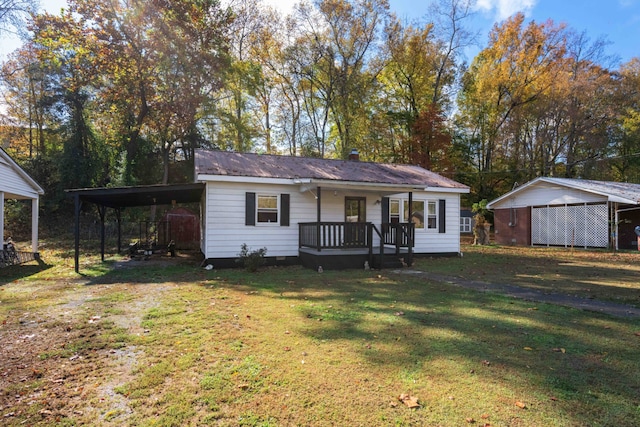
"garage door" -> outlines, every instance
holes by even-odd
[[[532,245],[592,247],[608,247],[608,210],[606,204],[594,204],[586,205],[569,205],[532,208]]]

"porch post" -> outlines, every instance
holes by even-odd
[[[31,228],[32,226],[32,251],[37,257],[38,251],[38,229],[39,207],[39,198],[37,197],[32,200],[32,223]]]
[[[413,264],[412,260],[413,246],[413,238],[412,229],[414,229],[413,225],[412,216],[412,209],[413,195],[411,190],[408,194],[409,214],[409,219],[408,248],[407,265],[411,266]],[[426,217],[426,212],[423,212],[423,218]],[[426,228],[426,223],[425,226]]]
[[[317,188],[317,198],[316,196],[317,204],[317,221],[316,234],[317,250],[320,251],[322,246],[321,243],[321,223],[320,225],[321,219],[321,188],[319,185]]]

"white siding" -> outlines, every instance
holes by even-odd
[[[13,198],[17,199],[38,198],[38,192],[6,161],[0,158],[0,191],[5,192],[5,199],[9,199]]]
[[[253,250],[266,247],[268,256],[298,256],[298,223],[317,221],[315,190],[300,193],[298,185],[253,184],[249,187],[242,183],[207,182],[203,207],[203,237],[202,250],[206,258],[236,258],[244,242]],[[416,193],[413,194],[414,200],[446,200],[446,233],[438,233],[438,230],[417,230],[415,253],[456,253],[460,251],[459,224],[460,199],[459,194]],[[277,195],[285,193],[290,195],[290,226],[258,224],[254,226],[245,226],[245,195],[247,191],[263,194],[272,194]],[[375,203],[382,198],[375,193],[351,192],[340,190],[336,192],[328,189],[321,192],[321,221],[330,221],[341,222],[345,220],[344,201],[346,197],[366,197],[366,220],[373,223],[380,229],[381,219],[381,205]],[[374,232],[374,245],[380,241]],[[397,198],[407,198],[407,194],[392,197]]]
[[[246,184],[236,183],[207,183],[204,228],[205,241],[203,250],[206,258],[236,258],[242,244],[247,244],[251,249],[255,250],[263,247],[267,247],[267,256],[298,256],[298,222],[315,221],[315,200],[311,194],[307,193],[302,194],[297,191],[297,187],[277,185],[254,185],[249,189]],[[290,194],[290,226],[280,226],[280,224],[245,226],[245,195],[248,190],[260,194],[279,194],[286,193]],[[309,217],[311,211],[313,216]]]
[[[494,209],[517,207],[557,205],[606,202],[607,197],[563,186],[555,185],[548,183],[540,182],[534,187],[528,188],[510,198],[508,198],[493,206]]]

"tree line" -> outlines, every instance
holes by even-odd
[[[136,0],[68,0],[68,7],[54,14],[30,12],[24,44],[4,62],[0,75],[6,107],[1,130],[3,145],[47,190],[46,209],[55,210],[63,204],[62,188],[186,182],[191,180],[194,148],[203,148],[344,159],[353,148],[359,151],[361,160],[419,165],[471,186],[468,205],[483,199],[491,199],[539,175],[635,182],[640,182],[640,58],[620,65],[606,54],[607,40],[591,38],[560,23],[528,21],[519,13],[494,26],[483,49],[468,63],[463,53],[478,40],[467,26],[472,13],[472,0],[440,0],[432,3],[421,20],[406,22],[390,12],[388,0],[301,0],[287,16],[257,0]]]

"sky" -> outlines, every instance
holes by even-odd
[[[601,36],[610,42],[606,49],[606,54],[616,57],[621,64],[627,62],[634,57],[640,57],[640,0],[477,0],[473,19],[469,24],[471,29],[480,33],[479,42],[480,47],[465,52],[469,63],[481,47],[486,46],[489,32],[493,26],[519,11],[524,13],[528,21],[532,20],[541,23],[551,18],[556,24],[564,23],[579,33],[585,32],[593,42]],[[430,0],[389,0],[392,11],[402,19],[412,20],[425,18]],[[20,41],[4,36],[0,42],[0,59],[4,59],[8,53],[19,47]],[[55,14],[66,4],[66,0],[41,0],[41,8]],[[274,5],[286,14],[297,0],[262,0],[266,3]]]
[[[640,0],[477,0],[471,27],[480,33],[479,42],[481,47],[486,47],[488,35],[493,26],[518,12],[524,12],[527,22],[532,20],[538,23],[542,23],[550,19],[556,24],[564,23],[579,33],[585,32],[592,42],[603,36],[608,42],[605,54],[617,57],[619,63],[624,63],[635,57],[640,57]],[[389,0],[391,7],[399,17],[414,18],[424,18],[430,0]],[[479,49],[472,49],[467,55],[470,62]]]

